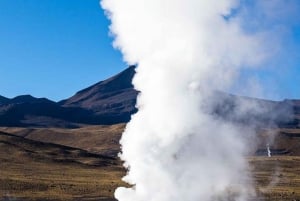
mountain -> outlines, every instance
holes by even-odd
[[[94,85],[80,91],[73,96],[68,99],[61,101],[60,103],[62,106],[67,108],[72,107],[79,107],[93,112],[97,117],[103,121],[110,123],[121,122],[125,122],[129,121],[131,114],[135,113],[136,111],[135,105],[136,101],[137,91],[133,90],[132,80],[135,73],[135,66],[131,66],[119,74],[118,74],[106,80],[99,82]]]
[[[81,127],[84,125],[104,125],[128,122],[132,114],[136,112],[135,105],[137,93],[133,88],[131,81],[135,73],[135,66],[131,66],[122,72],[108,79],[80,91],[68,99],[58,102],[58,103],[45,98],[37,98],[30,95],[22,95],[11,99],[1,96],[0,97],[0,126],[19,127],[48,127],[71,128],[76,128]]]
[[[208,112],[218,118],[229,121],[239,123],[260,127],[298,127],[300,120],[299,116],[300,108],[293,100],[273,101],[239,96],[223,93],[225,92],[216,92],[210,97],[208,102],[209,106],[206,108],[213,108]]]
[[[11,104],[24,103],[54,103],[54,102],[48,99],[44,98],[36,98],[30,95],[21,95],[9,100],[10,105]]]
[[[29,95],[23,95],[10,99],[0,96],[0,126],[19,127],[37,127],[78,128],[87,125],[109,125],[128,122],[132,114],[136,112],[135,104],[138,92],[133,88],[132,81],[135,71],[135,66],[131,66],[113,77],[97,83],[89,87],[78,92],[74,96],[59,102],[55,102],[45,98],[36,98]],[[293,128],[298,128],[300,120],[300,100],[270,101],[232,95],[221,92],[215,92],[206,102],[202,107],[214,109],[206,111],[217,118],[221,118],[229,121],[257,126],[275,126]],[[259,110],[252,110],[255,104]]]
[[[1,96],[0,97],[0,105],[5,104],[7,104],[9,101],[9,99],[5,97]]]
[[[76,123],[82,122],[82,118],[86,118],[86,121],[90,120],[91,112],[89,112],[79,108],[64,108],[55,102],[49,100],[44,98],[37,98],[27,95],[23,96],[19,96],[15,98],[9,100],[4,104],[0,105],[0,126],[9,126],[28,127],[32,126],[43,127],[68,127],[66,128],[78,127]]]

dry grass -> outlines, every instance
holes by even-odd
[[[22,128],[4,127],[0,127],[0,131],[1,131],[13,134],[37,141],[46,142],[69,146],[86,150],[90,152],[103,154],[105,155],[116,156],[120,149],[119,140],[124,129],[126,124],[115,124],[117,125],[105,126],[88,126],[76,129],[70,129],[48,128]]]
[[[263,198],[267,201],[276,201],[274,200],[283,201],[289,201],[300,200],[300,156],[276,156],[271,158],[265,157],[253,157],[249,158],[249,162],[250,162],[254,179],[255,184],[259,197]]]
[[[66,201],[70,200],[87,201],[106,199],[104,200],[112,200],[114,189],[119,186],[124,184],[119,180],[125,172],[118,161],[113,159],[95,155],[90,155],[83,151],[65,147],[57,146],[49,144],[42,144],[26,140],[24,141],[14,136],[9,136],[1,133],[0,138],[0,200],[31,200],[40,201],[45,200]]]
[[[119,150],[119,146],[118,141],[124,128],[123,124],[111,126],[95,126],[76,129],[36,129],[14,128],[1,128],[0,130],[8,131],[30,139],[40,140],[46,142],[51,142],[76,147],[82,149],[77,149],[51,144],[43,143],[7,135],[0,133],[0,199],[8,198],[5,200],[29,200],[42,201],[46,200],[57,201],[63,201],[74,200],[78,201],[113,200],[113,193],[115,188],[123,184],[120,179],[126,171],[121,167],[120,162],[115,159],[103,156],[90,154],[90,152],[111,155],[115,155]],[[300,157],[299,153],[300,141],[300,136],[290,137],[283,133],[299,134],[300,130],[287,129],[281,130],[263,132],[264,138],[261,138],[261,148],[265,148],[265,140],[271,137],[267,135],[273,135],[274,139],[273,148],[283,148],[290,151],[288,155],[280,156],[275,156],[270,158],[262,156],[249,157],[249,161],[254,180],[258,197],[256,200],[275,201],[291,201],[300,200]]]

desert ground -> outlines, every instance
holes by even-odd
[[[113,200],[113,193],[116,187],[125,185],[121,179],[125,172],[117,156],[119,149],[118,141],[125,126],[124,124],[109,126],[91,126],[75,129],[37,128],[10,128],[4,127],[0,128],[0,200],[41,201],[94,201],[98,200],[109,201]],[[265,130],[261,132],[260,139],[261,144],[257,148],[259,154],[247,157],[250,165],[250,172],[254,179],[255,189],[258,196],[255,200],[276,201],[291,201],[300,200],[300,156],[299,152],[300,148],[300,130],[296,129],[278,129],[271,132]],[[264,154],[265,144],[264,139],[270,139],[270,134],[273,140],[271,145],[271,149],[275,155],[269,157]]]
[[[113,194],[113,190],[118,186],[123,185],[120,179],[125,172],[119,161],[114,158],[98,154],[94,154],[81,149],[47,143],[43,143],[0,132],[0,200],[41,201],[49,200],[50,201],[66,201],[71,200],[82,201],[105,200],[105,201],[112,200]]]
[[[260,200],[271,201],[296,201],[300,200],[300,156],[275,156],[273,157],[252,157],[248,159],[251,165],[256,191],[260,199]]]

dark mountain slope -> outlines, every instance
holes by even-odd
[[[85,123],[96,123],[96,120],[92,119],[94,118],[92,113],[86,110],[79,108],[64,108],[56,103],[52,102],[22,102],[24,103],[9,104],[0,106],[0,126],[17,126],[26,127],[30,126],[41,127],[62,127],[69,128],[80,127],[76,124]]]
[[[125,122],[129,121],[131,115],[137,111],[135,107],[137,92],[133,89],[132,80],[135,73],[135,66],[131,66],[119,74],[106,80],[100,82],[92,86],[80,91],[70,98],[60,102],[63,107],[78,107],[86,109],[91,111],[100,119],[108,123],[114,123]]]
[[[125,90],[132,90],[133,86],[131,82],[133,77],[135,73],[135,66],[131,66],[122,72],[106,80],[102,81],[99,82],[89,87],[78,92],[73,96],[70,98],[60,102],[62,105],[69,106],[78,106],[88,108],[95,108],[96,104],[94,104],[98,102],[101,103],[102,98],[107,98],[115,95],[115,92],[121,92]],[[107,96],[107,95],[111,95],[111,96]]]
[[[45,98],[36,98],[29,95],[19,96],[12,99],[8,99],[0,96],[0,126],[42,127],[76,128],[85,125],[109,125],[119,123],[125,123],[129,121],[132,114],[136,112],[135,104],[138,92],[133,88],[132,81],[135,71],[135,67],[131,66],[116,75],[80,91],[70,98],[57,103]],[[300,100],[270,101],[231,95],[221,92],[216,92],[207,101],[206,106],[204,103],[203,107],[208,108],[214,108],[211,110],[207,110],[207,112],[214,115],[218,118],[240,123],[257,126],[275,126],[293,128],[298,128],[300,120]],[[253,105],[258,109],[253,111]]]
[[[0,96],[0,105],[5,104],[7,104],[8,103],[10,99],[6,98],[7,97]]]
[[[133,88],[131,81],[135,72],[135,67],[131,66],[122,72],[104,81],[98,83],[79,92],[74,96],[69,99],[57,103],[45,98],[36,98],[30,95],[23,95],[10,99],[0,96],[0,126],[35,127],[50,127],[73,128],[80,127],[83,125],[90,125],[123,123],[129,121],[130,117],[136,110],[135,105],[137,93]]]
[[[22,96],[18,96],[12,99],[9,99],[8,103],[12,104],[25,103],[56,103],[46,98],[36,98],[30,95],[20,95]]]
[[[58,103],[52,101],[45,98],[36,98],[29,95],[23,95],[10,99],[4,98],[3,104],[0,104],[0,126],[11,126],[28,127],[32,126],[37,127],[59,127],[70,128],[79,127],[79,123],[96,123],[96,119],[94,119],[92,112],[79,108],[65,108],[61,107]]]

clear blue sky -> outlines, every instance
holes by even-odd
[[[108,23],[99,4],[99,0],[0,0],[0,95],[11,97],[22,94],[30,94],[37,97],[48,97],[55,100],[60,100],[72,95],[77,91],[108,77],[126,68],[126,64],[122,62],[121,54],[111,47],[111,39],[108,35]]]
[[[54,100],[60,100],[69,97],[77,91],[106,78],[126,68],[126,64],[122,60],[121,54],[112,48],[111,43],[112,38],[108,37],[108,27],[109,23],[99,5],[99,0],[0,0],[0,95],[11,97],[23,94],[30,94],[37,97],[47,97]],[[286,41],[286,48],[290,49],[284,53],[285,61],[280,60],[274,61],[274,65],[289,66],[272,73],[268,70],[243,73],[251,74],[270,90],[270,95],[265,96],[276,99],[291,98],[300,98],[300,32],[299,23],[293,23],[290,39]],[[298,14],[294,21],[300,21]]]

